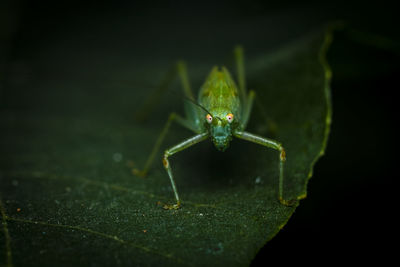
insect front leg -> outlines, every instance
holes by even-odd
[[[193,131],[195,131],[195,129],[192,124],[177,114],[172,112],[169,116],[167,121],[164,127],[156,141],[156,142],[142,170],[136,168],[132,170],[133,174],[143,177],[147,175],[148,172],[163,141],[169,129],[172,122],[176,121],[183,126]]]
[[[279,194],[278,198],[281,203],[287,206],[291,206],[296,200],[297,199],[291,200],[285,200],[283,197],[283,193],[284,171],[284,164],[286,160],[286,153],[281,143],[277,142],[277,141],[262,137],[246,132],[238,131],[234,133],[235,137],[255,143],[268,147],[272,148],[281,152],[279,158],[280,162],[279,167]]]
[[[172,171],[168,158],[174,154],[187,148],[206,139],[208,137],[208,133],[201,133],[185,140],[169,149],[166,150],[162,159],[164,167],[166,170],[170,179],[171,185],[173,189],[176,200],[177,203],[173,205],[165,205],[164,208],[167,209],[178,209],[180,206],[181,202],[178,193],[176,185],[174,180]]]

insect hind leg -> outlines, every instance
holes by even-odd
[[[197,103],[194,97],[194,95],[191,89],[187,69],[185,61],[178,61],[177,66],[178,73],[180,78],[185,97],[189,100],[184,102],[184,108],[187,122],[191,122],[191,127],[185,127],[190,129],[196,133],[202,132],[201,117],[202,112],[199,111],[198,108],[193,102]]]
[[[167,72],[159,85],[144,102],[140,109],[136,112],[134,116],[136,120],[142,122],[146,120],[150,115],[157,105],[161,100],[163,94],[166,92],[177,76],[179,76],[182,86],[185,97],[194,100],[194,96],[191,89],[186,66],[185,62],[179,61],[169,68],[168,72]]]
[[[242,101],[245,103],[247,102],[246,82],[245,77],[244,58],[244,54],[242,46],[236,46],[234,49],[234,54],[236,65],[239,87],[239,89]]]
[[[177,71],[180,78],[185,97],[186,97],[192,100],[195,100],[193,93],[191,89],[188,75],[187,70],[186,63],[183,61],[178,61],[176,65]]]

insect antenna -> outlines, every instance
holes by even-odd
[[[196,101],[188,97],[184,97],[184,100],[186,100],[199,107],[204,110],[207,114],[211,114],[211,112],[210,112],[203,106]],[[222,119],[220,117],[216,116],[214,117],[216,118],[220,121],[222,122]]]
[[[211,113],[203,106],[196,101],[188,97],[184,97],[184,100],[188,101],[195,105],[199,107],[209,114]]]

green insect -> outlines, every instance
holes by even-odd
[[[185,97],[191,101],[185,102],[185,109],[186,117],[184,118],[175,113],[171,113],[163,130],[158,138],[150,155],[146,162],[143,170],[134,169],[134,173],[142,176],[146,175],[152,163],[169,128],[172,121],[177,122],[195,133],[195,135],[166,150],[162,159],[163,164],[168,174],[176,200],[176,204],[172,205],[166,205],[165,208],[172,209],[176,209],[180,207],[181,203],[169,160],[169,157],[200,142],[210,138],[219,151],[225,151],[233,137],[239,138],[265,146],[279,151],[279,201],[286,206],[291,202],[283,199],[283,179],[284,165],[286,158],[286,154],[282,144],[276,141],[249,133],[245,131],[250,115],[255,96],[255,92],[251,90],[246,93],[243,49],[240,47],[235,47],[234,52],[238,77],[238,87],[225,67],[220,68],[214,67],[198,93],[198,101],[196,102],[190,86],[185,64],[179,61],[176,68],[181,80]]]

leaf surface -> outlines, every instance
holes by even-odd
[[[277,201],[279,152],[239,140],[232,141],[231,147],[224,153],[216,151],[209,140],[170,157],[183,205],[180,210],[164,210],[161,203],[173,203],[174,198],[168,177],[161,164],[161,152],[147,178],[133,176],[130,169],[142,166],[164,124],[169,112],[182,110],[182,100],[167,92],[164,101],[145,124],[135,122],[133,115],[150,91],[146,88],[134,87],[118,78],[129,71],[136,83],[161,80],[169,63],[142,65],[140,69],[99,67],[91,72],[107,72],[107,81],[94,80],[90,73],[80,76],[75,66],[85,66],[85,59],[77,56],[73,60],[65,59],[51,72],[45,59],[36,64],[46,70],[28,85],[5,91],[0,116],[2,154],[0,164],[0,203],[2,226],[0,233],[0,263],[9,266],[45,265],[118,266],[141,265],[189,266],[208,265],[243,266],[249,264],[259,249],[285,225],[298,204],[291,207],[284,206]],[[247,131],[279,140],[287,150],[284,189],[285,198],[305,198],[306,187],[316,161],[324,152],[330,127],[329,70],[324,58],[331,35],[319,30],[279,48],[249,56],[246,60],[247,85],[257,93],[257,102]],[[177,126],[173,126],[164,143],[163,150],[193,134]],[[213,65],[202,61],[190,71],[193,84],[200,84]]]

